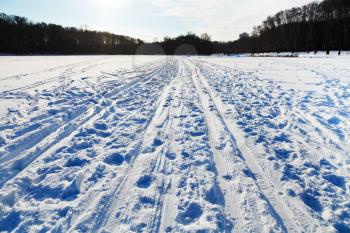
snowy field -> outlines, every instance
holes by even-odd
[[[350,232],[350,55],[312,58],[216,57],[96,56],[0,57],[0,232],[101,232],[175,232]]]

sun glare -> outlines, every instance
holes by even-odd
[[[126,5],[128,1],[126,0],[89,0],[95,8],[96,7],[106,9],[114,8],[118,8],[122,7]]]

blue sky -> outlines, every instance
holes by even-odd
[[[310,0],[198,0],[89,0],[0,0],[0,12],[24,16],[35,22],[41,21],[59,24],[66,26],[73,26],[80,27],[85,25],[94,30],[102,30],[135,37],[150,41],[157,39],[161,39],[165,36],[176,36],[180,34],[184,34],[190,31],[199,34],[206,32],[215,40],[231,40],[236,39],[241,32],[245,31],[250,32],[253,26],[261,23],[267,16],[275,13],[279,10],[302,5],[310,2]]]

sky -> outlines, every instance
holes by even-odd
[[[245,32],[251,33],[253,27],[260,24],[267,16],[272,15],[282,10],[297,6],[301,6],[310,2],[312,0],[0,0],[0,12],[13,15],[24,16],[35,22],[42,22],[59,24],[65,26],[84,27],[95,30],[112,32],[116,34],[125,35],[142,39],[148,42],[161,40],[166,36],[174,37],[189,32],[200,34],[205,32],[209,34],[213,40],[228,41],[237,39],[240,33]]]

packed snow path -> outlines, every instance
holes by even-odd
[[[84,57],[0,57],[0,232],[268,232],[350,232],[350,196],[349,192],[350,160],[350,57],[332,58],[270,58],[119,56],[88,56]]]

